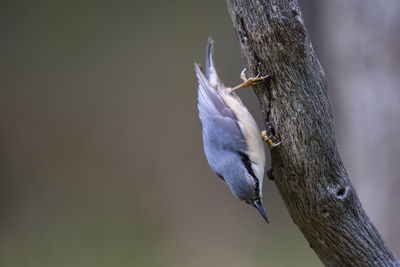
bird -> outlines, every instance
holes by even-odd
[[[195,63],[195,71],[198,81],[198,111],[201,124],[204,150],[206,158],[212,170],[222,181],[226,183],[235,197],[255,207],[268,224],[269,222],[262,200],[262,191],[264,172],[266,160],[263,139],[269,143],[270,147],[277,146],[266,135],[264,130],[260,136],[260,131],[256,122],[235,91],[241,88],[255,85],[264,81],[271,76],[259,76],[247,79],[245,74],[246,68],[241,73],[242,83],[233,88],[225,87],[219,78],[213,60],[213,40],[210,36],[206,48],[205,73],[199,64]]]

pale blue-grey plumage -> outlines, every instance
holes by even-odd
[[[248,154],[248,144],[246,140],[246,134],[241,123],[233,110],[225,103],[223,95],[227,95],[227,90],[219,80],[212,59],[212,42],[210,39],[206,51],[206,71],[205,75],[196,63],[195,69],[199,84],[198,93],[198,104],[199,116],[202,127],[203,142],[205,154],[208,162],[210,166],[217,176],[224,180],[236,197],[256,207],[264,218],[268,222],[263,206],[261,198],[260,180],[264,177],[257,177],[253,169],[256,163],[251,161]]]

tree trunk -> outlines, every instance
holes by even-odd
[[[327,84],[324,72],[315,54],[308,36],[297,1],[289,0],[227,0],[228,6],[236,33],[247,65],[248,76],[263,75],[273,75],[269,81],[254,88],[260,103],[265,122],[266,129],[273,142],[282,142],[279,146],[271,150],[273,171],[272,176],[282,196],[291,216],[323,263],[328,266],[400,266],[400,263],[386,245],[364,211],[344,167],[336,146],[332,116],[327,96]]]

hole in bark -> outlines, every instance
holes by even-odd
[[[345,191],[345,189],[344,188],[340,188],[338,192],[337,193],[338,196],[343,196]]]
[[[346,194],[348,190],[347,189],[349,188],[345,187],[342,187],[338,189],[336,193],[337,198],[341,199],[345,198]]]

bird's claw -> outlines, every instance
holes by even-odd
[[[272,141],[272,139],[267,135],[267,131],[265,130],[264,129],[261,133],[262,139],[266,142],[267,142],[268,145],[270,149],[272,149],[280,145],[282,143],[280,142],[276,143]]]
[[[231,89],[231,92],[233,92],[243,87],[249,87],[258,84],[266,79],[270,77],[270,75],[260,77],[260,74],[259,74],[255,77],[247,78],[245,73],[246,69],[245,67],[241,72],[240,77],[242,79],[243,83]]]

